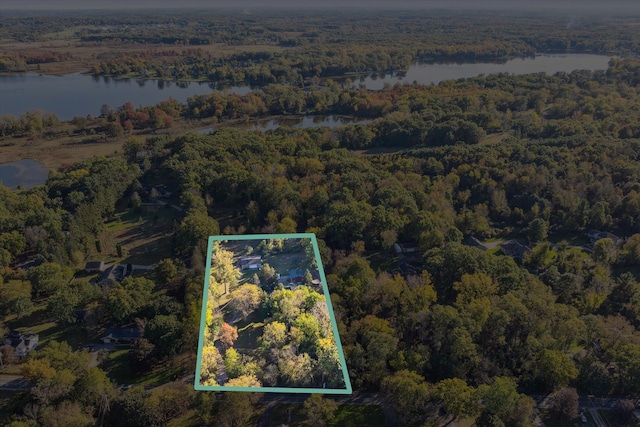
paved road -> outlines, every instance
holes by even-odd
[[[590,408],[601,409],[605,409],[605,410],[614,408],[617,403],[626,399],[618,398],[599,398],[579,397],[579,410],[586,410]],[[530,395],[530,397],[534,399],[538,408],[550,408],[553,401],[553,397],[549,395]],[[636,400],[631,399],[637,407],[640,407],[640,400],[636,399]]]
[[[380,406],[385,413],[386,427],[395,427],[399,425],[392,411],[388,402],[382,393],[355,393],[351,395],[324,395],[323,398],[329,398],[335,401],[339,404],[372,405]],[[277,394],[265,393],[262,399],[265,409],[258,425],[262,427],[268,426],[271,413],[274,407],[280,404],[285,404],[302,403],[311,395],[307,394]]]
[[[607,425],[602,419],[598,411],[593,408],[589,408],[589,412],[594,420],[598,427],[608,427]]]
[[[28,382],[24,377],[16,375],[2,375],[0,378],[0,390],[9,391],[20,391],[27,390],[31,387]]]

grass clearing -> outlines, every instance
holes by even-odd
[[[153,370],[136,378],[136,384],[140,384],[146,386],[153,386],[153,387],[168,383],[179,377],[183,371],[183,367],[179,364],[174,363],[170,361],[166,361],[156,366],[155,366]]]
[[[569,246],[584,246],[590,244],[589,238],[583,233],[576,233],[574,234],[568,234],[550,235],[548,238],[549,242],[557,244],[562,241],[568,242]]]
[[[143,265],[152,265],[165,258],[171,258],[171,245],[173,220],[179,216],[178,212],[169,207],[144,207],[141,211],[135,213],[128,209],[118,212],[113,219],[107,222],[106,226],[109,231],[114,242],[122,245],[124,253],[120,263],[127,263]]]
[[[329,424],[333,426],[348,427],[385,427],[385,417],[384,412],[380,406],[367,405],[344,404],[339,406],[336,416]]]
[[[7,327],[12,330],[16,330],[25,333],[34,333],[39,335],[38,347],[42,347],[47,345],[49,341],[67,342],[74,350],[82,347],[88,340],[89,334],[87,330],[83,327],[72,325],[61,325],[51,320],[46,304],[40,304],[35,307],[29,315],[19,319],[15,318],[6,322]]]
[[[131,384],[134,379],[135,373],[131,371],[129,364],[129,349],[119,349],[109,353],[108,358],[104,361],[100,367],[107,372],[108,377],[119,384]]]
[[[246,318],[236,323],[238,330],[238,338],[233,346],[237,349],[250,350],[252,351],[258,347],[258,338],[262,335],[265,324],[264,320],[267,318],[258,311],[252,313]]]
[[[288,276],[290,271],[296,269],[301,269],[303,272],[310,267],[305,264],[305,257],[303,252],[294,252],[292,253],[281,253],[270,255],[263,257],[263,261],[267,263],[283,276]]]

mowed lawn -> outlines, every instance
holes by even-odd
[[[180,213],[169,207],[143,207],[140,212],[135,213],[128,209],[117,213],[114,218],[106,223],[107,228],[110,232],[115,244],[121,244],[124,251],[123,258],[118,262],[142,265],[152,265],[165,258],[171,258],[173,220],[180,217]]]
[[[265,323],[264,324],[265,317],[257,312],[252,312],[247,318],[235,323],[238,331],[238,338],[234,345],[235,348],[244,352],[250,352],[258,347],[258,338],[262,336]]]
[[[189,355],[179,355],[171,359],[165,360],[154,366],[151,370],[144,372],[140,372],[132,370],[129,362],[129,357],[130,348],[127,346],[123,346],[109,353],[106,359],[99,367],[106,371],[109,378],[118,384],[131,385],[139,385],[155,387],[168,383],[176,379],[181,377],[184,371],[190,364],[184,361],[189,358]]]
[[[19,319],[13,319],[6,322],[6,326],[11,330],[17,330],[24,333],[35,333],[39,335],[38,347],[46,346],[49,341],[67,342],[74,350],[79,349],[88,342],[89,338],[87,330],[83,327],[72,325],[61,325],[51,319],[45,303],[35,307],[31,313],[27,316]]]

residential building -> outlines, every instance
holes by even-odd
[[[132,343],[141,338],[142,332],[139,328],[109,328],[105,331],[105,335],[101,338],[104,344],[111,344]]]
[[[261,256],[246,256],[242,257],[238,260],[237,267],[241,270],[258,270],[262,268],[262,263]]]
[[[31,351],[37,348],[38,344],[39,338],[38,334],[23,334],[17,331],[11,331],[5,340],[5,344],[10,346],[14,348],[16,356],[20,357],[24,357],[28,355]]]

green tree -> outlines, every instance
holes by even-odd
[[[155,349],[155,345],[145,338],[139,338],[132,346],[128,354],[130,366],[138,372],[143,372],[150,369],[152,367],[151,358]]]
[[[181,334],[182,330],[180,322],[175,315],[157,315],[148,322],[145,327],[144,335],[150,342],[156,346],[156,349],[160,355],[170,356],[176,353],[181,344]]]
[[[514,380],[506,377],[496,377],[491,385],[481,385],[478,389],[478,396],[482,399],[484,406],[483,410],[480,416],[476,421],[477,425],[490,426],[488,425],[508,425],[512,422],[519,420],[530,420],[533,407],[533,400],[526,396],[519,394],[516,389],[516,384]]]
[[[14,256],[14,257],[20,254],[25,250],[26,246],[26,239],[22,234],[15,230],[11,231],[0,234],[0,248],[4,249]]]
[[[540,218],[536,218],[532,220],[527,229],[527,236],[531,242],[541,242],[547,239],[548,231],[548,223],[544,220]]]
[[[201,384],[208,386],[213,386],[218,385],[216,381],[218,373],[218,361],[221,357],[216,347],[214,346],[204,346],[201,361],[201,373],[200,371]]]
[[[317,361],[316,368],[319,372],[322,380],[323,387],[327,386],[329,388],[345,388],[344,375],[336,344],[332,338],[323,338],[318,341],[317,356]]]
[[[178,268],[173,260],[169,258],[165,258],[157,263],[155,271],[159,281],[162,283],[167,283],[173,279],[178,275]]]
[[[313,278],[311,272],[307,269],[304,274],[304,279],[303,283],[306,285],[311,285]]]
[[[302,313],[297,317],[293,323],[293,326],[299,329],[302,333],[303,337],[300,348],[301,351],[311,353],[315,353],[315,349],[317,342],[322,336],[322,329],[317,319],[311,313]]]
[[[3,283],[0,279],[0,317],[4,317],[10,315],[15,315],[19,318],[23,317],[31,311],[33,307],[33,304],[31,300],[31,287],[30,283],[17,280],[13,280]]]
[[[53,317],[57,321],[62,324],[70,324],[76,321],[75,310],[80,302],[80,298],[77,292],[69,288],[64,289],[60,289],[47,300],[47,310]]]
[[[303,410],[306,420],[306,425],[324,427],[328,425],[335,417],[338,405],[333,399],[324,399],[320,394],[313,394],[308,398],[306,399],[303,405]]]
[[[145,404],[145,400],[149,397],[150,393],[146,391],[140,386],[138,386],[126,391],[119,396],[113,401],[105,419],[105,424],[109,426],[136,427],[145,427],[153,424],[153,416]]]
[[[594,245],[592,255],[594,260],[608,266],[616,262],[617,258],[617,246],[611,238],[606,238],[598,240]]]
[[[220,404],[217,408],[216,417],[216,425],[223,427],[242,427],[250,425],[250,421],[255,413],[254,403],[251,399],[250,393],[225,393],[221,400]]]
[[[578,371],[574,363],[568,355],[555,350],[548,350],[543,350],[536,364],[536,377],[543,387],[547,390],[552,391],[568,385],[570,381],[575,379],[578,375]]]
[[[133,136],[128,138],[124,141],[122,148],[125,157],[129,163],[133,163],[137,162],[138,155],[142,152],[142,141],[137,137]]]
[[[210,217],[205,213],[193,210],[188,212],[186,216],[177,228],[175,236],[175,250],[178,255],[188,255],[193,252],[193,248],[197,245],[207,241],[208,237],[214,235],[218,235],[220,231],[219,226],[216,220]]]
[[[383,379],[381,384],[382,390],[391,401],[395,412],[403,423],[411,423],[422,418],[426,414],[428,405],[432,394],[432,389],[422,376],[414,372],[406,370],[402,370]]]
[[[310,387],[312,384],[312,380],[311,376],[313,372],[312,360],[307,353],[297,355],[292,352],[284,351],[280,353],[278,360],[278,367],[282,377],[285,386],[294,387]]]
[[[51,295],[68,283],[73,275],[73,273],[70,268],[64,268],[53,261],[52,263],[45,263],[32,268],[28,271],[27,276],[32,285],[34,297],[45,297]]]
[[[236,378],[244,374],[244,368],[242,362],[241,355],[233,348],[228,348],[225,353],[224,361],[226,373],[229,378]]]
[[[96,367],[92,367],[87,370],[86,374],[79,378],[75,386],[74,395],[76,395],[76,399],[86,407],[92,407],[97,409],[97,412],[101,417],[106,410],[108,401],[114,398],[116,393],[116,389],[104,370]]]
[[[261,387],[262,385],[254,374],[245,374],[231,379],[225,383],[225,386],[234,387]]]
[[[232,309],[241,313],[243,318],[250,314],[258,308],[265,298],[265,294],[260,287],[250,284],[246,284],[240,286],[229,294],[229,304]]]
[[[396,350],[399,340],[396,333],[387,320],[369,315],[360,320],[353,322],[350,331],[350,341],[356,344],[346,346],[345,351],[350,367],[353,371],[351,374],[357,384],[377,385],[388,374],[388,361]]]
[[[189,403],[193,398],[192,392],[183,385],[179,386],[164,387],[156,390],[150,396],[145,399],[145,407],[149,413],[151,421],[153,419],[153,425],[167,426],[171,420],[178,418],[187,413],[189,409]]]
[[[468,386],[466,382],[458,378],[451,378],[442,380],[435,384],[434,396],[441,400],[443,409],[449,414],[453,415],[455,418],[464,417],[470,417],[477,416],[480,411],[476,398],[476,390],[472,387]]]
[[[259,340],[260,346],[264,351],[268,350],[272,348],[281,348],[285,343],[287,339],[287,329],[285,324],[281,322],[275,321],[274,322],[268,323],[264,326],[263,333]]]
[[[620,346],[615,355],[619,370],[619,387],[620,393],[629,396],[636,396],[640,395],[640,345],[629,342]]]
[[[211,270],[210,272],[211,276],[215,278],[215,282],[224,286],[224,295],[235,288],[238,282],[238,271],[236,267],[233,263],[233,253],[218,246],[214,246],[212,254],[211,266]]]
[[[270,291],[274,289],[277,284],[277,273],[275,269],[267,263],[264,263],[262,267],[258,273],[260,280],[262,288],[266,291]]]

